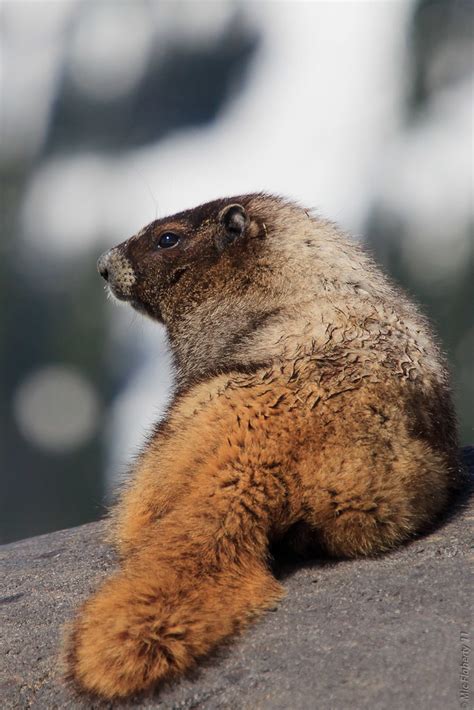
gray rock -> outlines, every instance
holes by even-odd
[[[472,541],[473,504],[467,491],[472,475],[454,511],[431,533],[382,558],[345,561],[316,560],[309,564],[280,571],[288,594],[277,610],[270,612],[244,634],[200,665],[191,675],[157,692],[127,703],[106,704],[78,696],[63,683],[57,657],[62,625],[114,564],[113,554],[102,541],[103,523],[96,523],[3,546],[2,563],[7,582],[0,603],[2,614],[2,687],[0,704],[2,708],[78,708],[128,707],[180,709],[294,710],[378,708],[446,710],[463,706],[460,696],[463,644],[471,645],[473,638],[470,626],[469,546]],[[464,459],[474,474],[474,448],[464,449]]]

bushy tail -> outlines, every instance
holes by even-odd
[[[196,515],[177,511],[157,528],[155,537],[92,597],[87,601],[72,628],[67,646],[68,674],[80,688],[111,699],[126,696],[182,674],[201,657],[242,628],[254,617],[274,604],[282,595],[282,589],[265,565],[266,541],[257,515],[247,525],[237,518],[229,519],[229,508],[224,515],[218,506]]]

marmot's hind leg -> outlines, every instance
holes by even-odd
[[[305,495],[306,520],[315,531],[316,540],[331,556],[346,557],[374,554],[388,550],[426,528],[444,506],[448,496],[448,487],[446,479],[446,463],[442,457],[420,440],[411,439],[395,444],[388,450],[384,443],[369,441],[349,447],[325,450],[325,457],[321,462],[314,488],[307,487]]]

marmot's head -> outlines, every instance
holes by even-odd
[[[291,237],[283,228],[284,221],[294,225],[295,217],[302,216],[308,221],[305,211],[279,198],[262,194],[253,194],[217,200],[151,223],[134,236],[103,254],[98,261],[98,270],[107,281],[111,291],[118,299],[130,302],[133,307],[168,325],[183,313],[200,305],[210,298],[218,303],[231,291],[240,298],[236,306],[241,305],[241,297],[251,288],[274,289],[275,274],[274,270],[275,254],[269,262],[269,241],[281,243]],[[269,279],[269,267],[274,275]]]
[[[216,294],[216,288],[222,295],[229,280],[240,281],[242,289],[248,286],[249,268],[256,255],[262,251],[261,241],[265,238],[267,228],[260,210],[258,216],[252,209],[252,202],[261,202],[262,198],[257,196],[245,196],[211,202],[164,219],[157,220],[148,225],[136,235],[102,255],[98,262],[98,270],[107,281],[113,295],[119,299],[129,301],[133,307],[159,321],[170,324],[185,311],[201,304]]]
[[[296,307],[307,297],[314,271],[312,264],[316,253],[315,221],[301,208],[282,199],[262,194],[253,194],[214,201],[151,223],[134,236],[100,256],[97,269],[107,281],[111,291],[118,299],[130,302],[133,307],[166,325],[179,366],[189,368],[191,359],[196,360],[196,369],[201,370],[204,357],[217,368],[233,359],[242,361],[242,354],[258,331],[275,321],[288,305]]]

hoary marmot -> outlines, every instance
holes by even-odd
[[[155,222],[102,256],[97,265],[113,294],[167,327],[177,375],[176,392],[164,420],[156,426],[134,467],[133,474],[112,517],[113,534],[121,557],[121,566],[83,606],[73,624],[67,644],[68,673],[80,688],[107,698],[122,697],[180,675],[204,655],[282,597],[282,588],[269,569],[269,545],[280,540],[300,551],[314,546],[337,558],[385,552],[426,528],[445,507],[458,481],[456,426],[445,364],[428,325],[415,306],[382,273],[367,254],[329,222],[288,201],[264,194],[252,194],[215,201]]]

